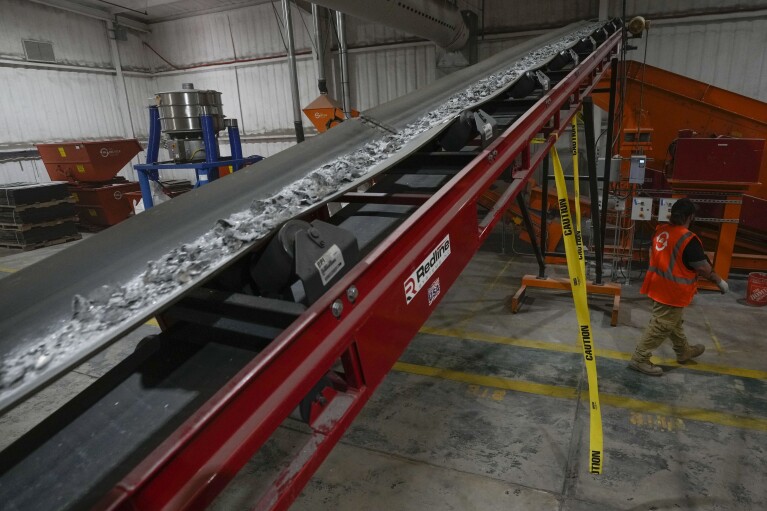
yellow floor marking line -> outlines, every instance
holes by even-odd
[[[147,325],[157,327],[159,328],[159,324],[156,318],[153,318],[144,323]]]
[[[758,431],[767,432],[767,418],[741,416],[717,411],[672,405],[609,394],[600,393],[601,403],[616,408],[639,412],[663,415],[689,420]],[[494,376],[488,376],[402,362],[397,362],[392,369],[398,372],[431,377],[475,385],[544,396],[575,400],[578,396],[577,388],[536,383]],[[588,391],[581,391],[582,399],[588,399]]]
[[[425,326],[420,329],[420,333],[460,339],[470,340],[521,347],[568,353],[580,353],[581,349],[575,346],[553,342],[511,338],[461,329],[444,329]],[[696,362],[683,365],[685,369],[754,379],[767,380],[767,371],[732,367],[721,365]],[[633,354],[619,351],[605,349],[596,347],[597,356],[611,359],[628,361]],[[662,358],[655,356],[651,360],[658,365],[675,366],[679,364],[672,358]]]
[[[574,345],[569,345],[546,341],[531,340],[527,339],[511,338],[484,333],[455,328],[439,328],[424,326],[420,329],[420,333],[463,339],[480,341],[506,345],[570,353],[581,353],[581,349]]]
[[[721,355],[724,351],[708,319],[704,316],[704,323],[714,344],[717,353]]]
[[[559,398],[572,399],[577,398],[577,389],[570,387],[549,385],[516,380],[506,378],[480,375],[439,368],[400,362],[396,362],[393,368],[395,371],[431,377],[494,388]]]

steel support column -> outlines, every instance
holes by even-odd
[[[526,203],[525,202],[523,194],[519,194],[517,197],[517,202],[530,239],[531,244],[535,254],[539,267],[539,273],[542,277],[545,270],[545,264],[542,252],[536,239],[533,226]],[[543,223],[541,229],[544,230],[544,227]]]
[[[598,205],[598,186],[596,152],[594,132],[594,110],[593,99],[590,97],[585,97],[583,103],[583,113],[585,129],[586,148],[590,193],[593,242],[595,249],[595,259],[596,263],[595,276],[595,284],[602,284],[603,266],[603,252],[601,224]]]
[[[341,73],[342,91],[342,105],[344,112],[345,119],[351,119],[351,109],[349,76],[348,63],[348,52],[347,45],[344,13],[340,12],[336,12],[336,21],[339,45],[339,52]]]
[[[282,7],[288,46],[288,64],[290,75],[293,108],[294,126],[296,136],[296,140],[299,144],[304,141],[304,134],[302,122],[299,90],[298,85],[295,50],[294,36],[291,11],[290,0],[282,0]]]
[[[321,13],[327,13],[326,9],[312,2],[311,11],[312,9],[314,40],[315,38],[315,58],[317,67],[318,87],[320,94],[328,94],[325,70],[325,40],[322,35],[321,24],[325,20],[325,16],[322,16]]]
[[[543,160],[541,171],[541,181],[542,195],[540,213],[540,245],[544,260],[543,265],[539,264],[539,278],[545,278],[545,255],[547,251],[547,237],[548,231],[547,227],[548,207],[549,170],[549,155],[547,153]]]
[[[611,168],[611,161],[613,153],[613,134],[614,126],[616,86],[618,71],[618,58],[612,58],[610,68],[610,82],[609,105],[608,121],[605,145],[605,161],[603,177],[603,186],[601,216],[601,242],[600,251],[604,254],[604,242],[606,234],[606,229],[607,211],[609,195],[609,188]]]

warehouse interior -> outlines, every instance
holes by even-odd
[[[761,1],[650,2],[603,0],[521,2],[496,0],[0,0],[0,309],[0,501],[3,509],[428,510],[758,510],[767,508],[767,359],[761,352],[761,327],[767,318],[767,59],[767,7]],[[660,324],[664,338],[644,360],[639,347]],[[671,327],[658,315],[670,309],[680,314]]]

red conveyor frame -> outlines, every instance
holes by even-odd
[[[310,425],[313,432],[298,458],[293,459],[253,509],[275,510],[288,508],[440,301],[438,297],[430,306],[425,288],[409,304],[405,302],[404,281],[448,233],[452,251],[432,279],[441,279],[442,297],[485,240],[503,212],[517,196],[543,158],[605,72],[620,43],[621,31],[617,31],[576,67],[405,222],[271,344],[103,498],[97,509],[131,510],[140,509],[200,509],[208,505],[281,424],[340,358],[349,389],[339,392]],[[477,220],[477,204],[481,195],[520,154],[522,163],[506,192],[484,219]],[[330,308],[335,300],[343,301],[343,314],[337,319]],[[345,291],[355,285],[360,295],[351,303]],[[543,144],[531,143],[541,132],[546,138]]]

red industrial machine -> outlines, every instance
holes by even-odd
[[[767,269],[767,184],[767,160],[762,157],[763,138],[767,132],[767,104],[687,77],[637,62],[627,62],[623,123],[611,154],[619,154],[624,160],[622,172],[625,181],[629,172],[628,161],[632,154],[644,154],[648,161],[644,185],[625,187],[622,193],[635,193],[638,189],[647,190],[653,195],[678,196],[696,191],[703,211],[711,221],[699,232],[714,259],[716,270],[725,276],[731,267],[748,270],[762,270]],[[606,110],[608,106],[608,94],[595,93],[594,103]],[[603,78],[602,87],[610,82]],[[725,249],[734,242],[733,248]]]
[[[724,137],[706,138],[686,136],[679,137],[673,143],[671,164],[667,179],[673,185],[696,186],[721,189],[746,189],[759,184],[759,174],[763,156],[764,139],[751,139]]]
[[[52,181],[68,181],[70,190],[75,200],[79,221],[82,225],[106,227],[116,224],[126,219],[132,212],[131,202],[125,194],[139,191],[139,185],[116,175],[126,165],[143,149],[137,139],[127,139],[49,144],[38,144],[37,149]]]
[[[272,236],[246,245],[229,262],[166,302],[167,295],[150,295],[154,308],[131,311],[130,321],[143,321],[145,313],[157,316],[163,332],[139,343],[136,352],[0,455],[0,500],[17,508],[174,509],[202,509],[211,502],[296,409],[306,424],[305,442],[258,482],[267,489],[253,503],[253,510],[284,510],[293,502],[507,210],[582,106],[608,67],[615,64],[621,37],[619,19],[606,23],[582,23],[537,40],[419,92],[372,111],[364,121],[347,122],[252,168],[159,207],[158,214],[139,215],[95,238],[78,253],[95,250],[123,236],[166,231],[168,219],[190,217],[189,211],[213,209],[263,177],[262,169],[303,172],[301,165],[327,162],[326,151],[347,158],[336,146],[362,140],[393,144],[395,123],[400,130],[435,107],[483,84],[475,73],[505,72],[510,63],[500,58],[522,58],[543,46],[567,41],[534,69],[521,74],[498,90],[481,90],[446,122],[435,124],[377,171],[356,182],[346,182],[330,200],[347,205],[331,216],[326,202],[318,202],[284,223]],[[503,174],[510,184],[487,212],[478,207],[481,197]],[[24,283],[50,287],[50,282],[34,282],[34,267],[0,280],[0,287]],[[193,265],[205,256],[186,243],[176,252]],[[221,219],[214,232],[219,240],[234,225]],[[23,392],[14,388],[0,398],[0,407]],[[85,273],[73,255],[63,254],[64,262]],[[141,254],[119,264],[147,261]],[[122,302],[141,299],[127,290]],[[241,202],[252,205],[252,188]],[[70,271],[67,277],[79,285],[77,275]],[[0,342],[2,350],[17,344]]]
[[[703,222],[717,225],[719,229],[714,229],[712,239],[715,243],[713,265],[716,272],[726,278],[730,270],[741,213],[743,195],[749,188],[760,184],[758,180],[763,157],[765,140],[722,137],[710,138],[699,138],[685,129],[669,148],[670,156],[666,164],[666,180],[674,197],[688,197],[700,204],[696,222]],[[714,289],[713,285],[702,282],[703,287]]]

